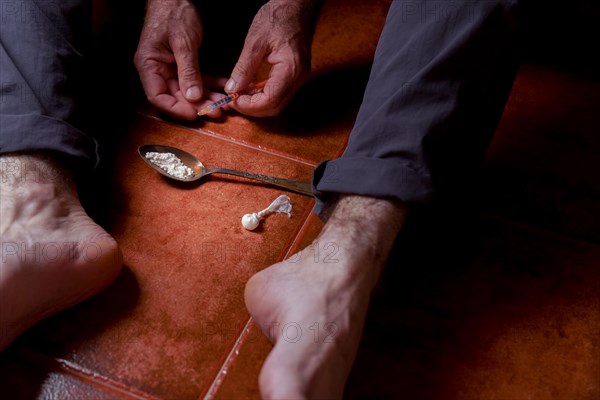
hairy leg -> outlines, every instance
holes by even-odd
[[[68,171],[52,157],[44,154],[13,154],[0,156],[0,232],[1,236],[0,273],[0,351],[5,348],[21,333],[42,319],[73,305],[95,294],[115,279],[122,265],[121,254],[114,239],[103,229],[87,216],[79,201],[74,183]]]
[[[245,295],[247,306],[255,322],[275,345],[263,366],[260,376],[260,387],[263,398],[341,398],[345,382],[353,362],[360,340],[371,292],[384,266],[395,239],[404,221],[406,210],[401,204],[386,200],[357,196],[346,196],[339,200],[321,234],[311,245],[290,259],[274,265],[256,274],[247,284]]]

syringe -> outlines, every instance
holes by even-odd
[[[243,92],[237,92],[226,96],[219,100],[209,105],[204,107],[198,111],[197,116],[203,116],[230,103],[239,97]],[[262,88],[266,85],[266,81],[263,81],[256,84],[250,86],[249,89],[251,93],[256,90]]]

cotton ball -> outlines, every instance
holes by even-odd
[[[242,224],[246,230],[253,230],[257,228],[259,224],[260,220],[260,219],[256,213],[251,213],[253,214],[245,214],[242,218]]]

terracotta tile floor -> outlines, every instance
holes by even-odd
[[[311,211],[313,199],[290,193],[295,208],[291,219],[278,214],[267,218],[257,232],[247,232],[239,225],[242,214],[260,210],[283,191],[235,178],[211,177],[197,184],[177,184],[164,179],[144,164],[135,151],[143,143],[175,145],[197,155],[208,166],[220,166],[307,180],[316,164],[341,153],[353,122],[389,1],[331,0],[324,8],[314,42],[314,77],[282,118],[263,121],[232,115],[219,120],[185,124],[164,120],[152,110],[141,111],[130,123],[126,136],[108,163],[109,181],[93,189],[92,209],[103,209],[103,221],[124,250],[125,268],[115,283],[98,296],[37,325],[0,356],[0,399],[258,399],[257,375],[271,345],[251,323],[243,302],[244,284],[252,274],[309,244],[323,226]],[[547,67],[527,65],[521,70],[503,120],[488,154],[482,187],[482,215],[443,213],[415,217],[402,234],[385,275],[374,296],[363,341],[346,392],[347,398],[467,399],[600,399],[600,214],[598,121],[592,110],[600,95],[599,85]],[[353,89],[337,104],[306,117],[303,112],[323,84],[333,88],[347,87],[350,79]]]

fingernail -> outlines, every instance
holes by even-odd
[[[200,94],[200,90],[197,86],[193,86],[193,87],[188,88],[186,92],[186,98],[189,100],[199,100],[201,96]]]
[[[229,92],[233,92],[236,91],[237,87],[237,84],[233,79],[229,79],[225,86],[225,91],[229,93]]]

